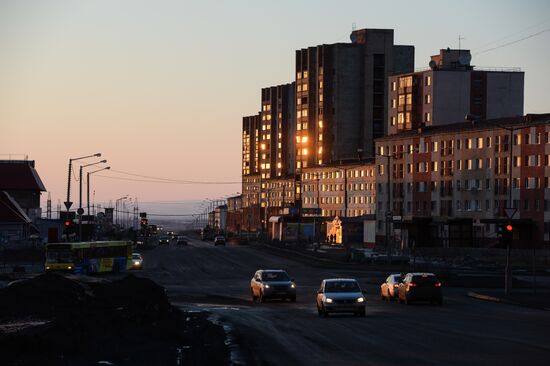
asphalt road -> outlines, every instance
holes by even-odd
[[[242,359],[248,364],[267,365],[548,365],[550,361],[550,312],[479,301],[465,296],[467,289],[444,289],[445,302],[442,307],[425,304],[404,305],[380,301],[376,277],[381,275],[358,270],[332,269],[283,258],[253,247],[241,246],[214,247],[212,243],[193,240],[188,247],[164,246],[144,253],[145,267],[142,273],[166,287],[172,302],[183,308],[208,310],[225,325],[240,346]],[[322,279],[332,277],[354,277],[366,291],[367,318],[344,315],[332,315],[328,318],[318,317],[315,305],[315,295]],[[249,288],[250,279],[256,270],[262,268],[283,268],[297,281],[297,303],[273,301],[263,304],[251,302]]]

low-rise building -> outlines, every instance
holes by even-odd
[[[301,195],[303,215],[316,215],[326,217],[332,217],[336,216],[345,217],[361,216],[374,214],[376,209],[376,182],[374,160],[347,164],[304,168],[301,175],[302,185],[302,191]]]
[[[388,229],[393,240],[397,239],[406,245],[439,246],[489,246],[498,244],[500,222],[506,219],[506,207],[517,210],[513,218],[518,224],[517,242],[548,242],[550,229],[550,113],[498,119],[470,121],[421,128],[383,137],[376,140],[377,228],[378,237],[382,241]],[[512,175],[510,191],[510,167]]]
[[[42,192],[47,191],[41,180],[39,175],[35,168],[35,161],[31,160],[0,160],[0,191],[5,191],[13,198],[28,217],[32,220],[37,219],[41,217],[40,197]]]

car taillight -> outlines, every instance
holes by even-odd
[[[437,283],[436,282],[435,287],[440,287],[443,285],[441,283]]]
[[[415,287],[418,286],[414,283],[409,283],[408,286],[411,287]]]

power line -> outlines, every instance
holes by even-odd
[[[145,175],[112,169],[111,168],[110,172],[114,172],[126,175],[157,180],[169,182],[185,183],[190,184],[232,184],[241,183],[241,181],[203,181],[189,180],[175,179],[158,177]]]
[[[517,40],[511,41],[498,46],[493,47],[479,52],[474,53],[474,55],[479,55],[485,53],[514,44],[534,37],[544,33],[550,31],[550,28],[548,28],[524,37]]]
[[[493,41],[484,44],[473,50],[474,51],[502,41],[510,38],[519,34],[523,33],[528,30],[530,30],[537,27],[550,21],[550,18],[538,23],[522,29],[516,32],[509,34],[508,35]]]
[[[174,184],[185,185],[195,184],[214,185],[223,185],[240,184],[243,182],[202,182],[168,181],[159,180],[145,179],[140,179],[120,177],[116,177],[105,175],[96,174],[95,177],[99,177],[111,179],[128,181],[148,183]]]

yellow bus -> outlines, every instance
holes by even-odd
[[[106,272],[124,272],[131,268],[132,262],[132,253],[133,249],[132,242],[124,241],[99,241],[95,242],[63,243],[51,243],[46,245],[46,252],[45,271],[64,271],[76,273],[88,274]]]

